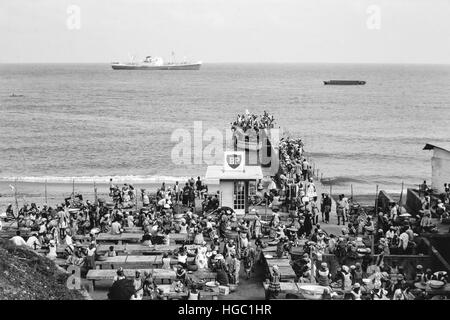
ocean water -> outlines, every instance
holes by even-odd
[[[334,190],[350,191],[352,185],[355,194],[375,193],[375,187],[399,193],[403,181],[407,188],[431,177],[430,152],[421,150],[427,142],[447,142],[450,138],[450,66],[433,65],[321,64],[204,64],[200,71],[114,71],[106,64],[0,64],[0,184],[7,185],[15,179],[30,183],[41,183],[46,180],[52,183],[71,184],[74,176],[77,183],[106,182],[113,175],[117,181],[148,183],[171,182],[191,176],[204,176],[207,164],[203,163],[183,165],[175,164],[170,157],[176,142],[170,139],[176,129],[187,129],[193,138],[193,121],[202,121],[203,131],[216,128],[224,134],[237,114],[248,111],[260,114],[265,110],[273,114],[277,124],[292,136],[301,137],[305,143],[305,148],[326,183],[332,183]],[[330,79],[356,79],[368,81],[365,86],[324,86],[322,81]],[[24,97],[9,97],[13,92]]]

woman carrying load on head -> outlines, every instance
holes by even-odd
[[[277,265],[272,266],[272,271],[269,285],[267,290],[266,299],[268,300],[276,298],[281,290],[280,283],[280,276],[279,269]]]
[[[217,282],[221,285],[227,286],[229,284],[228,269],[223,256],[224,255],[218,254],[214,257],[217,261],[216,268],[217,277],[216,275]]]
[[[250,247],[245,248],[243,254],[244,266],[245,272],[247,276],[247,279],[250,279],[251,273],[253,268],[255,256],[255,252],[254,248]]]
[[[255,239],[262,237],[262,226],[261,219],[260,215],[256,212],[255,214],[255,218],[253,226],[253,232]]]

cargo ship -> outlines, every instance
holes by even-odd
[[[331,80],[327,81],[323,81],[324,83],[324,85],[365,85],[366,83],[366,81],[356,80]]]
[[[161,57],[157,57],[147,56],[144,61],[139,63],[133,62],[126,63],[116,62],[111,63],[112,69],[117,70],[199,70],[202,64],[202,61],[196,62],[173,62],[165,63]]]

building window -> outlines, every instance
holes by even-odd
[[[235,181],[234,184],[234,192],[233,197],[234,209],[236,210],[240,210],[245,209],[245,182],[243,181]]]
[[[256,195],[257,191],[257,182],[255,181],[249,181],[249,197],[254,196]]]

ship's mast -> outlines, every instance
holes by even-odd
[[[135,59],[135,55],[130,53],[128,53],[128,54],[131,64],[133,64]]]

